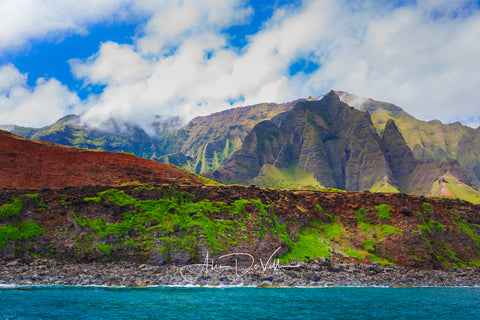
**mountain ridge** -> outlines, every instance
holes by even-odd
[[[142,157],[176,165],[190,171],[209,176],[215,171],[221,170],[244,145],[252,142],[247,137],[260,122],[269,121],[279,129],[282,123],[292,122],[288,138],[291,143],[272,146],[276,159],[271,163],[251,154],[251,158],[244,159],[243,171],[255,172],[255,177],[222,180],[231,183],[256,184],[269,187],[312,188],[326,186],[340,189],[403,192],[429,195],[431,189],[435,189],[435,194],[439,194],[439,190],[431,186],[442,179],[451,180],[448,184],[454,192],[445,187],[439,188],[444,191],[440,196],[452,195],[458,197],[465,193],[476,201],[480,201],[480,195],[475,192],[480,186],[480,130],[469,128],[457,123],[447,125],[437,121],[424,122],[416,119],[395,105],[370,99],[363,99],[342,91],[331,91],[317,99],[302,99],[283,104],[262,104],[225,110],[208,116],[198,117],[179,129],[164,130],[159,137],[151,137],[138,127],[127,127],[129,132],[111,133],[75,125],[75,116],[67,116],[53,125],[40,129],[10,127],[11,131],[29,137],[92,149],[130,152]],[[350,107],[359,110],[358,121],[352,121],[342,134],[346,136],[355,136],[361,131],[364,138],[371,142],[362,145],[373,148],[370,152],[384,158],[382,150],[389,147],[382,141],[386,127],[392,149],[397,145],[403,149],[400,155],[404,155],[403,173],[396,173],[397,177],[390,171],[400,170],[402,163],[393,164],[396,153],[390,150],[389,160],[378,164],[379,174],[362,172],[351,162],[344,162],[355,148],[346,148],[345,154],[336,151],[343,146],[336,145],[342,120],[332,127],[332,119],[340,116],[333,111],[327,116],[311,115],[302,120],[302,129],[293,130],[298,119],[286,120],[297,105],[304,103],[315,103],[333,92]],[[419,172],[411,158],[412,153],[415,161],[434,162],[430,164],[424,164],[422,168],[439,176],[423,180],[428,182],[417,188],[405,185],[417,181],[405,173],[409,170],[411,174]],[[389,120],[393,120],[398,133],[388,133]],[[444,162],[452,162],[449,166],[443,165],[443,172],[437,168]],[[297,164],[293,164],[292,153],[298,155]],[[394,143],[394,137],[399,134],[403,137]],[[250,164],[249,159],[253,160],[251,169],[245,168]],[[331,132],[324,136],[327,126]],[[341,143],[355,143],[347,139]],[[262,139],[262,134],[257,130],[256,134]],[[367,167],[364,159],[359,161]],[[348,180],[344,179],[346,169]],[[318,177],[312,178],[312,173]]]
[[[275,186],[275,178],[266,173],[279,174],[285,168],[291,169],[297,167],[307,173],[312,172],[319,185],[328,188],[343,189],[349,191],[371,190],[378,191],[384,189],[420,194],[428,194],[436,180],[448,172],[450,178],[454,178],[474,194],[468,179],[457,162],[445,163],[426,162],[415,159],[405,140],[392,119],[388,120],[381,138],[378,134],[368,112],[355,109],[340,101],[339,97],[333,90],[318,100],[299,102],[291,109],[278,126],[268,121],[257,124],[246,139],[241,149],[234,154],[224,167],[206,176],[225,183],[240,182],[245,184],[254,183],[264,187]],[[436,189],[436,195],[441,196],[453,195],[446,189]],[[410,175],[414,172],[421,178],[415,179]],[[260,132],[273,132],[262,137]],[[269,168],[262,171],[264,164]],[[382,188],[376,185],[383,182]],[[276,147],[267,149],[266,145]],[[249,171],[246,176],[241,173]],[[410,181],[415,187],[410,186]]]

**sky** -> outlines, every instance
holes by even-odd
[[[456,0],[266,0],[259,1],[231,0],[0,0],[0,124],[12,124],[34,127],[49,125],[67,114],[79,114],[86,126],[108,129],[113,122],[140,125],[149,133],[154,134],[152,123],[177,118],[185,122],[196,116],[204,115],[234,107],[266,102],[286,102],[301,98],[317,97],[332,89],[346,91],[361,97],[394,103],[421,120],[438,119],[445,123],[459,122],[474,127],[480,126],[480,1]]]

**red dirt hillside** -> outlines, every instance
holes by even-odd
[[[49,143],[25,139],[5,131],[0,130],[0,187],[15,188],[62,188],[66,186],[99,185],[106,185],[117,186],[125,183],[137,181],[141,183],[158,184],[166,183],[183,185],[188,184],[200,185],[205,183],[194,175],[183,171],[177,168],[154,161],[136,157],[128,154],[99,151],[91,151]]]

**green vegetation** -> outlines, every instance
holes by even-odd
[[[372,121],[378,133],[381,134],[386,122],[390,119],[394,119],[395,123],[405,140],[407,144],[413,152],[416,159],[427,161],[428,160],[433,160],[437,162],[453,160],[458,160],[468,175],[473,176],[477,183],[480,178],[477,168],[479,167],[480,161],[476,153],[479,145],[478,132],[474,132],[471,128],[457,124],[443,124],[439,121],[432,121],[426,122],[415,119],[414,117],[397,107],[384,103],[371,101],[373,102],[367,102],[366,108],[370,113]],[[452,184],[448,183],[447,187],[456,197],[468,201],[470,190],[454,190],[463,187],[453,182]],[[468,148],[459,148],[459,141],[462,141],[462,145],[468,145]],[[474,201],[478,201],[480,194],[475,193]]]
[[[23,199],[26,198],[34,199],[36,203],[39,207],[45,207],[45,205],[41,204],[38,199],[39,195],[40,194],[24,194],[26,195],[21,195],[13,199],[14,200],[10,203],[1,205],[0,208],[0,215],[6,218],[19,215],[19,214],[22,209],[24,204]]]
[[[307,262],[311,259],[322,257],[329,258],[331,255],[330,251],[330,247],[328,243],[321,240],[323,237],[317,230],[313,230],[303,230],[295,236],[299,240],[294,243],[292,248],[290,252],[281,257],[281,262],[287,262],[291,260],[297,260]]]
[[[313,173],[309,173],[295,165],[285,169],[280,169],[266,163],[262,168],[261,174],[251,182],[259,186],[280,189],[299,189],[303,188],[310,189],[319,189],[324,187],[315,178]]]
[[[105,255],[110,255],[111,248],[110,246],[106,244],[102,244],[96,243],[95,246],[100,249],[103,253]]]
[[[400,234],[404,231],[403,230],[386,224],[379,225],[370,222],[369,216],[370,214],[368,210],[362,208],[355,213],[358,221],[358,228],[363,231],[363,236],[367,240],[362,241],[363,249],[367,252],[366,256],[368,256],[372,262],[377,262],[382,265],[389,264],[393,265],[393,262],[387,259],[378,257],[375,253],[381,249],[383,243],[388,236]],[[387,205],[381,205],[376,207],[377,211],[377,218],[390,221],[389,211],[392,209]]]
[[[77,241],[77,253],[82,254],[91,254],[93,242],[104,254],[112,254],[116,249],[127,248],[133,248],[138,252],[149,253],[152,248],[158,250],[167,259],[172,259],[173,250],[189,251],[191,259],[195,259],[201,246],[206,245],[212,253],[222,252],[232,245],[237,245],[242,241],[256,242],[268,232],[290,244],[291,240],[286,232],[286,224],[280,224],[271,207],[265,205],[259,200],[250,200],[240,199],[235,201],[230,205],[220,202],[212,202],[208,200],[195,201],[195,197],[188,193],[178,191],[172,188],[166,193],[164,199],[154,200],[137,200],[123,192],[113,189],[98,193],[97,197],[86,198],[85,201],[93,201],[99,203],[106,200],[119,206],[123,209],[123,221],[110,223],[99,218],[95,219],[84,218],[72,212],[71,214],[82,227],[90,227],[95,237],[91,239],[82,239]],[[107,247],[98,243],[95,239],[106,239],[110,235],[116,235],[118,240],[115,244],[111,244]],[[214,216],[224,216],[229,215],[232,219],[218,219]]]
[[[320,211],[321,213],[327,217],[330,221],[332,224],[335,220],[335,217],[325,212],[323,208],[319,205],[317,205],[316,208],[316,210]]]
[[[122,207],[128,205],[132,205],[137,201],[131,197],[127,195],[124,191],[120,191],[113,189],[105,191],[98,193],[97,197],[86,198],[83,200],[88,201],[94,201],[98,203],[99,203],[105,198],[109,200],[109,201]]]
[[[480,257],[480,225],[476,224],[471,224],[466,221],[466,220],[461,218],[457,215],[452,215],[452,222],[457,226],[458,232],[460,235],[462,233],[467,235],[474,241],[477,246],[477,252]]]
[[[384,224],[378,225],[370,222],[369,211],[363,208],[355,212],[356,220],[355,226],[351,225],[353,221],[344,220],[339,217],[335,217],[325,212],[321,206],[317,204],[317,209],[328,218],[329,222],[321,222],[317,220],[313,220],[308,224],[302,228],[296,236],[297,242],[292,243],[291,251],[280,258],[281,263],[285,263],[291,260],[307,261],[310,259],[321,258],[331,258],[336,254],[362,261],[367,258],[382,265],[389,264],[393,264],[390,257],[388,259],[375,255],[382,249],[382,245],[386,238],[392,235],[401,234],[403,230]],[[388,205],[382,205],[377,207],[382,220],[388,220],[387,215],[391,209]],[[359,236],[365,239],[359,247],[358,242]],[[355,232],[351,231],[351,227],[359,229]]]
[[[345,232],[344,226],[339,223],[322,223],[315,220],[308,226],[303,227],[296,237],[298,241],[291,244],[290,248],[291,248],[290,252],[282,256],[279,260],[283,263],[286,263],[291,260],[297,260],[307,262],[308,260],[323,257],[329,259],[334,251],[333,241],[340,241]]]
[[[4,226],[0,226],[0,248],[4,247],[9,240],[25,240],[30,238],[36,236],[43,234],[45,230],[39,226],[39,225],[32,221],[28,221],[20,223],[12,224],[8,224]]]
[[[383,204],[380,205],[375,207],[375,208],[377,211],[377,218],[380,219],[390,221],[392,220],[390,214],[390,212],[392,209],[389,205]]]
[[[458,182],[459,183],[447,183],[447,187],[449,191],[453,194],[454,197],[470,202],[474,204],[480,204],[480,192],[470,187],[465,185]]]
[[[189,173],[195,176],[204,182],[205,184],[210,185],[222,185],[222,183],[220,183],[211,179],[200,175],[192,171],[185,170],[185,169],[179,166],[172,164],[170,164],[170,165],[179,169],[187,173]]]
[[[387,193],[400,193],[400,190],[391,184],[382,180],[375,183],[369,190],[370,192]]]
[[[433,219],[434,215],[433,207],[427,203],[423,203],[423,213],[417,212],[417,217],[420,223],[416,226],[419,228],[411,233],[418,234],[430,252],[430,257],[435,259],[444,265],[455,268],[465,268],[469,265],[476,265],[475,259],[468,262],[460,259],[458,253],[451,249],[449,245],[444,241],[440,239],[439,235],[442,234],[454,233],[453,229]],[[480,235],[474,230],[480,226],[473,224],[469,224],[466,220],[462,219],[456,215],[452,215],[451,218],[453,223],[456,225],[458,234],[466,234],[477,244],[477,253],[480,253]],[[465,250],[472,251],[472,247],[466,247]]]
[[[349,247],[346,247],[344,251],[347,256],[348,254],[348,256],[356,259],[360,261],[363,261],[365,257],[363,252],[362,251],[353,249]]]
[[[11,223],[1,226],[0,227],[0,248],[4,247],[10,240],[20,241],[29,239],[29,238],[43,234],[46,231],[33,221],[26,221],[24,222],[19,222]],[[11,203],[4,204],[0,206],[0,216],[6,219],[14,216],[18,216],[23,208],[25,198],[34,199],[36,206],[43,208],[47,206],[40,203],[38,199],[40,194],[24,194],[12,199]]]

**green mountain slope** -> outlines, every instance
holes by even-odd
[[[450,124],[444,124],[437,120],[426,122],[417,119],[412,116],[395,105],[370,99],[361,99],[348,93],[341,91],[337,91],[341,100],[359,109],[369,111],[372,121],[377,131],[381,134],[388,120],[393,119],[416,159],[426,161],[434,161],[438,162],[456,160],[460,163],[471,182],[476,188],[480,188],[480,128],[475,129],[462,125],[458,122]]]
[[[251,183],[258,176],[263,166],[267,165],[258,179],[275,181],[280,172],[271,169],[271,165],[281,170],[288,168],[293,172],[297,168],[307,173],[313,173],[317,183],[329,188],[334,188],[350,190],[367,190],[385,177],[393,180],[393,175],[383,155],[381,141],[374,128],[367,113],[356,110],[341,102],[336,94],[332,91],[320,101],[305,101],[297,103],[293,108],[276,127],[274,121],[265,121],[257,125],[247,137],[241,149],[232,156],[222,169],[213,172],[212,177],[224,182]],[[239,177],[240,172],[246,172]]]
[[[99,149],[114,152],[123,152],[132,153],[137,156],[179,166],[185,169],[199,173],[204,173],[220,168],[234,152],[240,149],[244,139],[256,124],[262,121],[271,119],[291,109],[297,101],[282,104],[267,103],[231,109],[216,113],[208,116],[195,118],[182,128],[178,128],[178,123],[162,123],[163,128],[157,128],[158,136],[152,136],[146,133],[142,128],[124,123],[116,123],[112,120],[108,125],[110,130],[103,130],[90,128],[81,124],[79,116],[71,115],[64,117],[53,124],[39,129],[16,126],[3,126],[4,129],[23,137],[82,148],[93,149]]]
[[[245,138],[255,125],[262,121],[269,120],[291,109],[299,100],[283,104],[267,103],[244,107],[231,109],[216,113],[203,117],[198,117],[189,122],[186,126],[164,137],[165,141],[165,146],[164,155],[154,158],[162,162],[177,165],[200,174],[213,171],[224,165],[234,152],[240,149]]]
[[[122,152],[135,154],[137,156],[150,159],[159,154],[163,154],[163,144],[161,140],[152,138],[141,127],[130,126],[126,124],[121,124],[122,128],[111,132],[97,129],[88,128],[80,124],[79,116],[69,115],[59,120],[52,125],[37,129],[14,126],[10,128],[10,132],[27,138],[82,148],[89,149],[97,149],[115,152]]]
[[[319,100],[298,102],[292,110],[283,115],[281,121],[265,121],[256,125],[246,138],[242,147],[223,167],[209,175],[215,179],[227,183],[256,184],[260,186],[283,188],[317,188],[322,187],[343,189],[350,191],[369,190],[377,192],[402,192],[428,195],[469,197],[474,200],[477,193],[471,186],[469,180],[458,161],[424,161],[416,159],[394,120],[388,119],[380,131],[376,129],[368,112],[355,109],[340,101],[339,96],[332,91]],[[448,181],[451,190],[456,188],[456,196],[451,192],[439,192],[438,181]],[[392,107],[390,111],[403,113],[399,107]],[[446,187],[440,190],[450,190]]]

